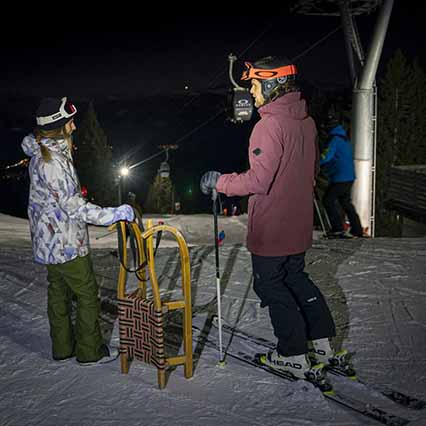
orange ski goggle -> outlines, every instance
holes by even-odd
[[[288,65],[273,69],[266,69],[254,68],[250,62],[245,62],[245,66],[248,68],[243,72],[241,79],[242,80],[256,79],[265,80],[293,75],[297,74],[297,69],[295,65]]]

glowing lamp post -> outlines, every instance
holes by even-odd
[[[120,169],[120,177],[125,177],[129,175],[129,168],[125,166]]]
[[[118,177],[118,200],[119,204],[122,204],[122,178],[126,178],[129,174],[130,170],[127,166],[122,166],[121,168],[120,166]]]

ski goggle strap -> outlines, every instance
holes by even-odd
[[[254,68],[251,62],[245,62],[245,66],[248,68],[242,74],[241,80],[246,80],[253,79],[266,80],[275,78],[284,77],[297,74],[297,67],[294,65],[289,65],[276,68],[272,69],[266,69]]]
[[[38,125],[42,126],[56,122],[64,118],[70,118],[76,114],[77,110],[75,106],[69,100],[68,102],[66,97],[61,98],[61,104],[58,112],[48,116],[36,117],[36,121]]]

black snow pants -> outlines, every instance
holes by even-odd
[[[310,279],[308,274],[304,272],[305,264],[305,253],[276,257],[266,257],[252,254],[252,261],[254,280],[254,290],[261,300],[261,307],[268,307],[274,333],[278,339],[277,348],[279,353],[286,356],[302,354],[308,352],[307,341],[327,337],[335,336],[335,325],[327,304],[321,292]]]
[[[323,197],[323,204],[329,217],[332,229],[331,232],[343,232],[343,223],[339,207],[339,204],[347,216],[350,224],[350,231],[355,236],[362,237],[363,232],[359,217],[351,200],[351,190],[354,182],[338,182],[338,183],[330,183]]]

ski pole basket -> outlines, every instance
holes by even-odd
[[[120,265],[117,294],[118,298],[119,327],[120,335],[120,356],[121,372],[127,374],[129,370],[129,361],[134,359],[152,364],[157,368],[159,389],[164,389],[166,384],[166,368],[171,366],[184,365],[184,378],[191,378],[193,374],[192,345],[192,319],[189,254],[187,245],[182,235],[176,228],[162,224],[153,226],[152,220],[148,220],[145,232],[135,222],[129,223],[121,221],[117,224],[120,258]],[[183,299],[163,302],[160,297],[159,285],[155,270],[153,237],[157,234],[157,242],[162,232],[168,232],[174,236],[178,244],[180,255]],[[183,308],[183,354],[174,357],[166,358],[165,354],[164,333],[164,313]],[[138,289],[130,293],[126,293],[127,272],[135,272],[138,280]],[[130,244],[134,250],[137,267],[133,270],[128,269],[127,234],[131,237]],[[148,299],[146,290],[147,274],[152,287],[152,298]]]

